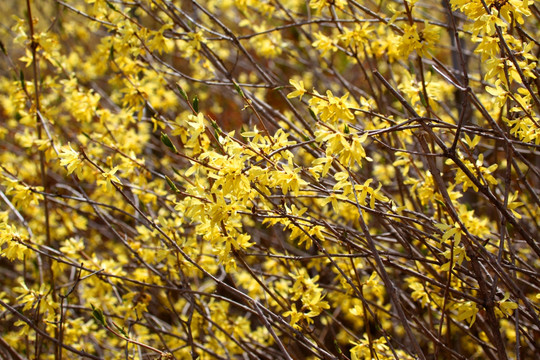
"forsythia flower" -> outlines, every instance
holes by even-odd
[[[111,183],[116,183],[114,184],[122,186],[122,182],[114,174],[119,170],[118,167],[114,167],[114,168],[108,171],[104,171],[101,175],[102,175],[102,178],[97,180],[97,184],[105,190],[103,191],[110,191],[112,186]]]
[[[424,25],[424,29],[420,31],[418,29],[417,24],[409,25],[405,25],[404,33],[400,39],[398,46],[399,52],[405,57],[415,50],[417,51],[418,55],[422,57],[431,58],[428,50],[438,41],[439,37],[437,28],[425,22]]]
[[[298,311],[295,304],[292,304],[291,310],[284,312],[283,315],[285,317],[291,317],[290,324],[292,326],[296,329],[300,331],[301,327],[299,324],[305,317],[303,313]]]
[[[306,90],[304,86],[304,82],[302,80],[298,81],[296,80],[290,79],[289,82],[295,89],[296,90],[292,92],[287,95],[287,98],[292,98],[299,97],[299,100],[301,100],[303,96],[306,92]]]
[[[511,295],[507,292],[506,291],[504,298],[501,300],[497,302],[497,305],[494,309],[495,313],[497,317],[507,317],[512,315],[514,311],[514,310],[518,308],[518,304],[514,302],[508,300],[510,296]]]
[[[346,5],[347,5],[347,1],[345,0],[311,0],[309,6],[314,9],[316,13],[320,13],[325,7],[328,7],[332,5],[339,9],[343,10]]]
[[[456,320],[460,321],[468,319],[469,323],[469,327],[473,325],[476,319],[476,316],[478,312],[477,304],[472,301],[467,301],[463,302],[459,302],[455,303],[452,307],[453,310],[457,310],[457,315]]]
[[[70,144],[62,147],[59,152],[60,165],[66,166],[68,171],[68,175],[76,170],[80,169],[80,167],[83,162],[83,160],[80,154],[72,148]]]
[[[329,52],[333,52],[337,51],[336,42],[337,41],[333,40],[329,37],[319,32],[318,32],[314,34],[314,35],[317,40],[312,43],[312,46],[317,49],[321,51],[323,53],[320,55],[324,56]]]

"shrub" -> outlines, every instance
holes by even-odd
[[[178,359],[532,359],[540,350],[540,293],[539,194],[540,101],[537,63],[540,13],[534,2],[516,0],[388,1],[334,0],[222,0],[218,1],[118,0],[2,1],[0,9],[13,17],[1,27],[0,138],[0,226],[2,335],[0,354],[3,358]]]

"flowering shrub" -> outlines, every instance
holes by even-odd
[[[535,2],[524,0],[379,1],[343,0],[74,0],[0,1],[1,12],[11,15],[0,30],[2,64],[0,82],[0,268],[2,275],[0,357],[11,359],[484,359],[533,358],[540,350],[540,197],[540,102],[538,68],[540,12]]]

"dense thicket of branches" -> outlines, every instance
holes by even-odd
[[[0,357],[8,359],[476,359],[533,359],[540,351],[540,295],[539,192],[540,102],[538,68],[540,12],[534,2],[515,0],[390,1],[352,0],[66,0],[18,1],[1,1],[1,13],[11,15],[0,29],[1,48],[0,89],[0,269],[3,281],[0,296]]]

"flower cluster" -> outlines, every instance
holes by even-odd
[[[9,15],[0,31],[0,266],[3,277],[0,294],[2,336],[0,358],[88,359],[414,359],[533,358],[540,350],[540,248],[537,237],[540,221],[538,150],[540,143],[540,107],[538,61],[540,31],[537,5],[527,0],[455,0],[442,2],[334,0],[212,0],[196,1],[132,0],[14,1],[0,1],[0,10]]]

